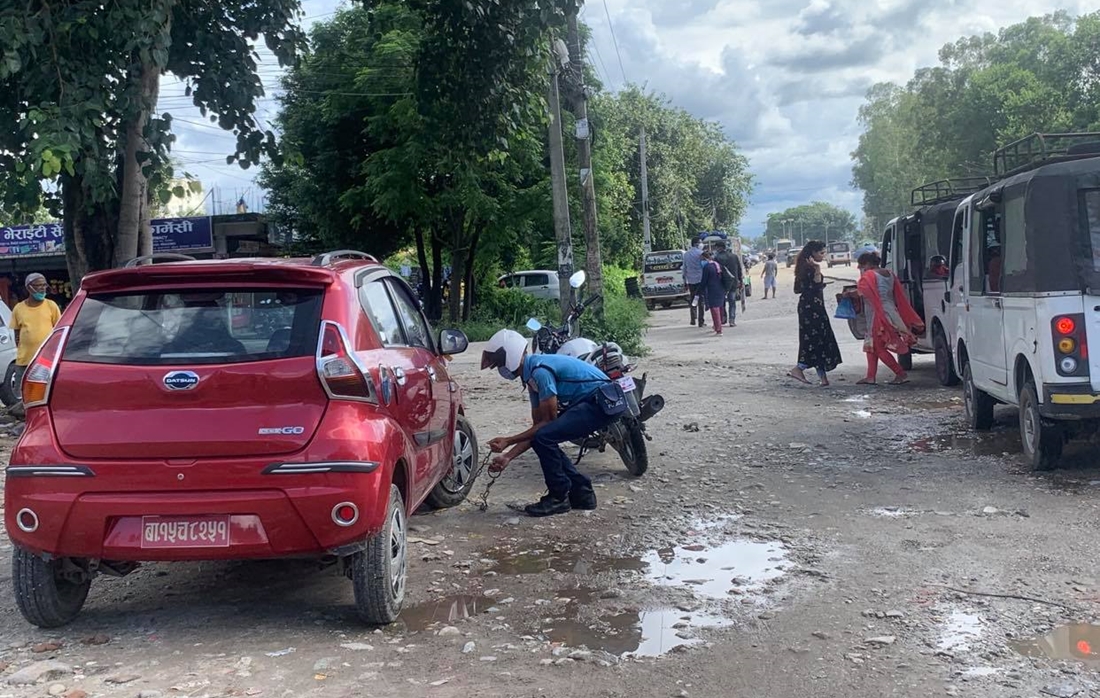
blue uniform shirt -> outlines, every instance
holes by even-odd
[[[532,355],[525,358],[522,374],[523,381],[528,388],[532,407],[537,407],[539,403],[554,395],[562,405],[569,405],[587,397],[610,380],[599,369],[578,359],[562,355]],[[550,370],[535,370],[543,366]]]

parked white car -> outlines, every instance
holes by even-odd
[[[0,321],[3,325],[0,329],[0,367],[3,371],[3,382],[0,386],[0,400],[6,406],[10,406],[19,401],[20,387],[15,381],[14,376],[16,349],[14,338],[14,332],[9,328],[11,317],[11,311],[5,303],[0,302]]]
[[[548,270],[526,270],[504,275],[498,278],[498,283],[501,288],[514,288],[537,298],[558,301],[560,297],[559,282],[556,271]]]

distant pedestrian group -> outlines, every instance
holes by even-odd
[[[704,327],[708,313],[715,336],[722,336],[724,326],[736,327],[737,307],[739,302],[744,310],[746,283],[742,261],[722,240],[717,243],[715,252],[704,249],[702,236],[693,239],[691,248],[685,252],[683,266],[683,278],[690,295],[690,322],[692,326]]]

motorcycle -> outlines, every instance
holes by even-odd
[[[617,382],[623,390],[628,407],[627,413],[602,430],[574,443],[581,447],[581,455],[594,448],[603,453],[609,445],[618,453],[629,473],[636,477],[643,475],[649,466],[646,441],[651,439],[646,432],[645,423],[664,408],[664,399],[659,395],[644,396],[647,380],[647,373],[638,378],[629,375],[635,368],[618,344],[611,342],[600,344],[583,337],[574,337],[579,319],[586,310],[602,300],[598,294],[575,304],[559,328],[543,326],[536,318],[529,319],[527,326],[535,335],[533,342],[533,354],[558,354],[575,357],[598,368],[610,379]],[[570,287],[578,290],[584,285],[586,278],[585,271],[579,271],[570,278]]]

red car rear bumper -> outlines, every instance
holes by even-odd
[[[5,525],[13,543],[40,554],[124,561],[162,561],[255,559],[351,553],[383,525],[393,465],[404,450],[403,438],[385,420],[364,420],[358,405],[326,415],[325,425],[303,451],[283,457],[189,461],[73,461],[58,448],[45,408],[28,413],[27,431],[12,455],[5,490]],[[338,511],[350,503],[356,515],[353,522],[339,520]],[[215,521],[210,537],[188,521]],[[334,437],[349,434],[365,437],[350,443]],[[278,464],[291,464],[291,472],[271,472]],[[75,467],[81,472],[62,475],[58,469]],[[299,470],[307,463],[319,466],[309,473]],[[346,429],[351,419],[356,420],[356,430]],[[146,526],[167,521],[159,530]]]

